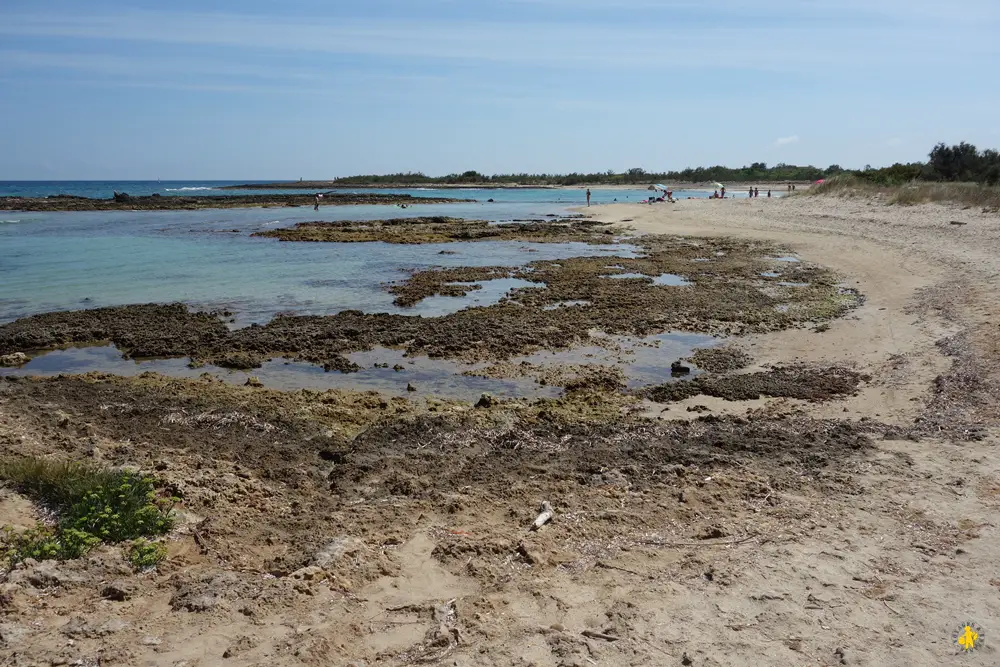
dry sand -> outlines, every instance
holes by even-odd
[[[1000,481],[995,419],[988,408],[976,413],[989,435],[983,441],[957,443],[946,438],[880,443],[878,455],[855,472],[862,492],[844,502],[802,503],[803,521],[794,545],[734,550],[729,564],[741,571],[739,588],[698,602],[717,610],[698,619],[697,628],[723,645],[709,664],[836,664],[829,647],[848,646],[849,664],[941,665],[956,659],[949,629],[965,617],[986,627],[1000,627],[999,537],[995,522]],[[838,270],[867,297],[866,305],[847,318],[833,322],[825,334],[797,329],[747,340],[758,365],[792,360],[850,364],[874,374],[876,381],[859,396],[822,406],[797,406],[814,415],[907,423],[919,414],[937,377],[959,363],[938,343],[952,336],[967,337],[962,352],[984,380],[975,386],[987,403],[996,399],[987,392],[997,380],[999,360],[994,342],[1000,305],[1000,216],[933,204],[914,207],[886,206],[879,200],[798,196],[786,199],[683,201],[673,205],[602,207],[598,218],[627,222],[639,233],[721,235],[777,241],[793,249],[801,258]],[[971,528],[976,538],[946,552],[928,552],[925,525]],[[744,406],[700,397],[671,407],[663,416],[681,419],[691,404],[707,405],[716,412],[744,410]],[[812,649],[797,657],[774,648],[797,636]],[[749,606],[745,597],[753,591],[775,590],[780,600]],[[969,664],[997,664],[995,647],[988,647]],[[733,632],[732,619],[744,624],[749,616],[755,629]]]
[[[795,330],[743,340],[759,366],[790,361],[853,366],[874,376],[860,395],[820,405],[781,400],[727,402],[697,397],[669,407],[646,405],[653,418],[692,418],[687,407],[706,406],[715,414],[766,414],[827,418],[919,426],[916,440],[887,440],[827,467],[809,468],[790,455],[709,468],[706,462],[601,465],[598,456],[586,479],[553,477],[552,467],[574,462],[558,443],[499,427],[481,437],[485,442],[503,431],[522,455],[475,459],[476,441],[458,445],[440,432],[405,450],[375,439],[368,445],[395,458],[356,465],[358,489],[330,473],[344,497],[358,496],[344,508],[308,491],[314,471],[298,451],[316,444],[277,441],[271,459],[244,436],[189,430],[171,421],[178,444],[154,451],[83,422],[78,427],[101,451],[149,465],[188,491],[187,501],[204,508],[174,538],[170,562],[160,572],[144,575],[126,601],[102,600],[93,582],[70,584],[105,567],[115,579],[113,554],[103,551],[88,564],[19,570],[0,593],[0,659],[11,665],[81,663],[138,665],[535,665],[539,667],[605,665],[993,665],[1000,659],[990,638],[974,656],[958,656],[951,634],[963,620],[976,621],[989,637],[1000,630],[1000,541],[994,519],[1000,506],[1000,463],[996,456],[1000,363],[995,329],[1000,303],[1000,218],[938,206],[888,208],[876,200],[848,201],[803,196],[780,200],[691,200],[672,205],[617,205],[588,210],[606,221],[626,222],[638,232],[733,236],[781,242],[806,260],[834,268],[868,297],[865,305],[824,332]],[[42,452],[54,442],[70,453],[83,446],[47,413],[25,414],[12,408],[30,388],[10,387],[0,402],[0,437],[8,450]],[[336,528],[356,537],[335,543],[341,559],[274,579],[259,564],[291,540],[311,545]],[[557,506],[555,522],[534,534],[525,531],[543,494]],[[9,493],[0,499],[6,521],[28,525],[33,509]],[[63,397],[83,415],[85,400],[106,412],[118,409],[114,399]],[[397,489],[387,497],[370,492],[371,474]],[[248,390],[232,390],[244,411],[255,405]],[[265,443],[282,430],[252,436]],[[60,576],[65,587],[44,587]]]

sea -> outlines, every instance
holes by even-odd
[[[575,243],[492,242],[410,245],[379,243],[283,243],[271,238],[252,238],[251,233],[316,220],[361,220],[438,215],[498,222],[552,219],[586,204],[585,189],[414,189],[352,191],[395,192],[417,196],[469,198],[475,202],[417,205],[402,209],[396,206],[336,206],[292,208],[213,209],[188,211],[20,212],[0,211],[0,324],[38,313],[131,304],[182,302],[197,310],[227,310],[235,314],[234,328],[267,322],[277,314],[328,315],[347,310],[394,313],[431,317],[497,302],[513,289],[530,283],[510,280],[487,281],[464,297],[431,297],[410,308],[396,307],[384,284],[405,279],[413,270],[452,266],[523,265],[533,261],[582,256],[635,257],[640,250],[626,241],[607,247]],[[109,198],[113,192],[169,196],[197,194],[298,193],[302,190],[219,190],[233,181],[0,181],[0,196],[42,197],[62,194]],[[51,372],[110,369],[116,351],[62,351],[46,363],[40,358],[32,362],[36,370]],[[592,189],[592,204],[644,201],[651,193],[645,189]],[[706,196],[704,192],[676,191],[675,197]],[[455,390],[463,396],[481,388]],[[296,381],[282,382],[283,386],[297,386]],[[510,387],[498,393],[519,392]],[[62,366],[51,361],[64,357]]]
[[[511,285],[489,285],[468,298],[446,297],[429,299],[409,309],[396,308],[382,284],[405,278],[411,270],[440,266],[519,265],[532,261],[598,253],[627,257],[636,251],[627,244],[606,248],[577,244],[498,242],[432,245],[358,244],[292,244],[249,236],[254,232],[317,220],[359,220],[440,215],[497,222],[542,219],[569,214],[571,208],[586,205],[584,189],[418,189],[354,190],[350,192],[396,192],[415,196],[475,199],[474,203],[417,205],[403,209],[396,206],[324,206],[316,213],[310,208],[261,208],[178,211],[25,212],[0,211],[0,323],[43,312],[128,304],[180,301],[202,309],[224,309],[236,312],[237,324],[264,323],[281,311],[322,316],[349,309],[431,316],[498,300]],[[0,183],[0,196],[40,197],[63,194],[107,198],[117,191],[137,195],[175,195],[303,192],[299,190],[219,190],[230,181],[28,181]],[[592,204],[646,200],[648,190],[592,189]]]

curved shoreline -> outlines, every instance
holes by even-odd
[[[955,207],[883,207],[877,201],[795,197],[785,201],[683,201],[673,206],[601,206],[594,215],[668,244],[660,253],[610,267],[585,259],[535,264],[534,277],[551,279],[546,290],[525,290],[509,314],[589,291],[626,318],[677,314],[678,301],[650,300],[652,276],[686,259],[677,272],[714,290],[701,300],[712,315],[723,305],[752,306],[751,300],[726,288],[738,277],[761,278],[756,252],[787,247],[803,261],[780,270],[798,272],[814,262],[849,279],[868,300],[827,328],[770,330],[741,339],[747,349],[704,353],[694,360],[728,376],[654,388],[644,397],[620,392],[622,376],[592,364],[574,378],[537,362],[499,362],[480,371],[491,376],[531,375],[567,388],[562,397],[521,402],[484,395],[476,403],[442,400],[408,389],[405,397],[343,390],[281,392],[253,382],[238,388],[211,376],[181,380],[150,373],[128,378],[104,374],[0,380],[0,447],[6,456],[125,468],[153,476],[162,495],[177,501],[178,529],[163,539],[169,556],[151,572],[133,573],[120,546],[98,546],[86,558],[59,562],[26,559],[4,574],[5,650],[27,664],[65,664],[98,654],[109,664],[178,664],[196,657],[207,664],[327,665],[331,662],[525,664],[786,664],[947,664],[958,650],[949,637],[965,618],[989,625],[998,584],[991,574],[1000,540],[995,524],[1000,463],[994,455],[1000,431],[1000,347],[997,340],[1000,225],[995,218]],[[569,332],[586,330],[585,306],[566,306],[500,333],[520,344],[563,320]],[[358,315],[350,326],[320,331],[321,320],[285,319],[288,341],[301,344],[305,324],[332,350],[364,332]],[[6,487],[0,499],[9,523],[20,531],[52,517],[27,495]],[[158,326],[178,320],[160,307],[132,330],[134,343],[154,342]],[[82,335],[105,325],[95,313],[93,323],[52,316],[50,334]],[[408,281],[426,294],[462,277],[426,270]],[[486,345],[494,327],[461,328],[457,344]],[[440,331],[409,331],[424,346]],[[194,325],[229,337],[206,317]],[[257,342],[282,340],[270,324]],[[178,326],[173,340],[184,345],[190,328]],[[533,531],[541,502],[549,521]],[[607,270],[641,275],[609,281]]]

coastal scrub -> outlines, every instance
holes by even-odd
[[[100,543],[114,544],[139,538],[159,536],[172,529],[174,519],[168,502],[157,497],[154,479],[134,472],[110,469],[78,463],[53,461],[37,457],[22,457],[0,462],[0,478],[50,512],[55,516],[55,525],[41,524],[20,534],[6,527],[0,542],[0,553],[10,566],[27,558],[64,560],[80,557]]]

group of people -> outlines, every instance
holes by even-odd
[[[713,194],[708,199],[721,199],[726,197],[726,189],[724,186],[720,189],[715,190]],[[759,197],[759,188],[754,187],[748,189],[748,198],[755,198]],[[772,190],[766,190],[766,198],[772,198]]]

